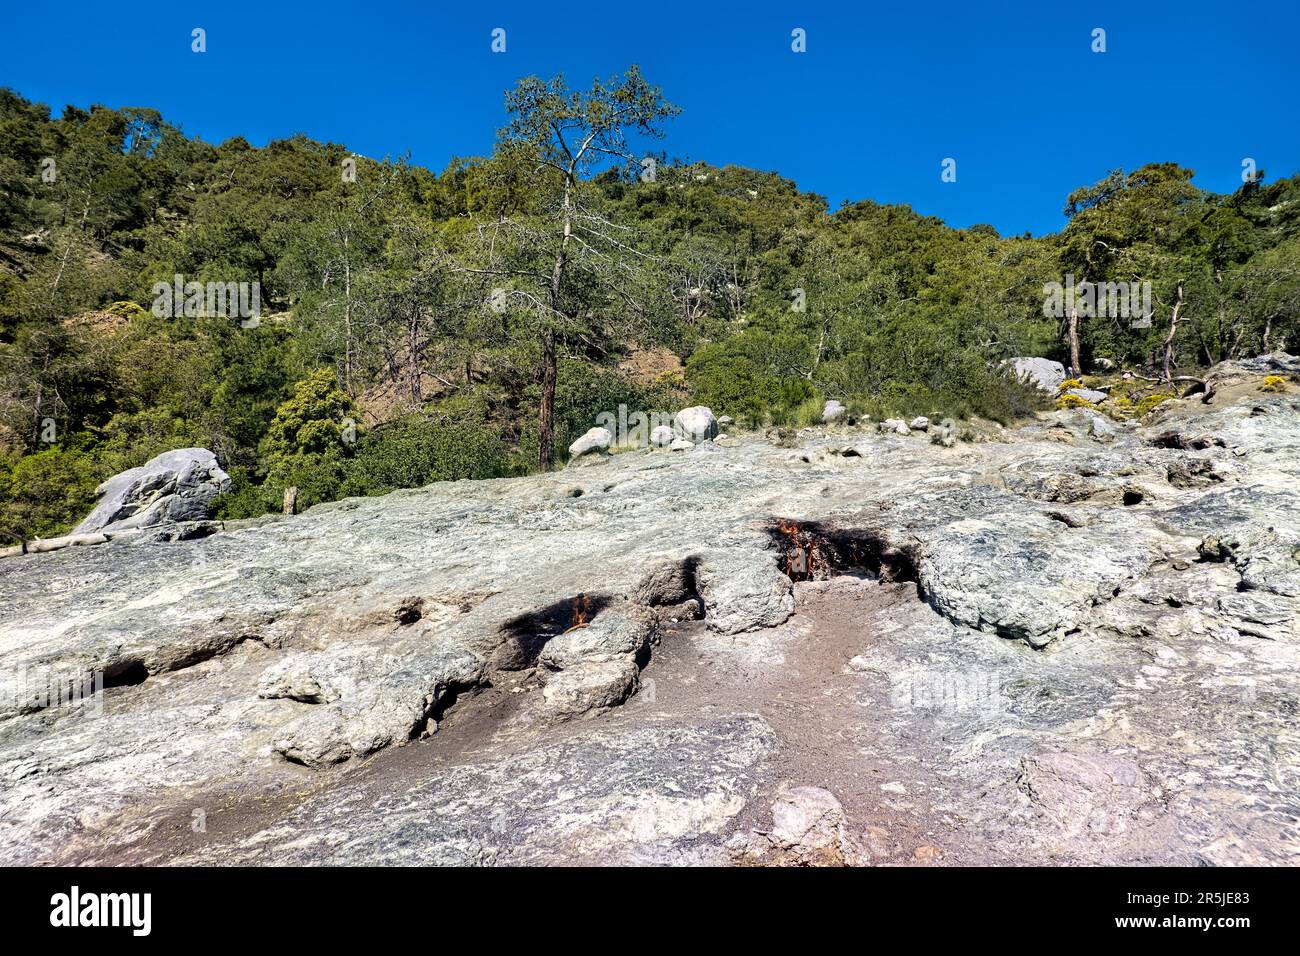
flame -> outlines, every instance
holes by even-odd
[[[589,626],[589,616],[592,610],[592,600],[584,593],[575,597],[572,603],[570,625],[568,630]]]
[[[813,575],[814,552],[810,542],[806,543],[801,537],[802,529],[798,523],[782,518],[778,518],[778,530],[790,540],[792,546],[785,556],[784,561],[786,574],[793,579],[797,576],[811,579]]]

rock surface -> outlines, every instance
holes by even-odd
[[[672,456],[645,449],[596,460],[578,472],[443,484],[238,524],[204,538],[147,535],[0,562],[0,863],[680,863],[765,862],[1293,864],[1300,861],[1300,751],[1294,723],[1300,689],[1300,396],[1249,390],[1238,400],[1171,400],[1149,420],[1099,440],[1088,410],[1060,410],[956,451],[930,441],[869,429],[777,436],[785,448],[751,435]],[[70,701],[65,689],[98,681],[102,691]]]
[[[184,448],[162,453],[142,466],[121,473],[107,480],[96,489],[97,505],[73,531],[74,535],[148,528],[159,524],[202,520],[210,517],[211,500],[230,489],[231,479],[218,465],[214,453],[202,448]]]
[[[1044,391],[1055,395],[1066,378],[1065,368],[1060,362],[1036,357],[1018,357],[1008,360],[1016,375],[1027,378]]]
[[[654,428],[650,435],[650,442],[653,447],[669,447],[677,437],[671,426],[661,425]]]

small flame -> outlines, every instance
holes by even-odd
[[[784,557],[785,573],[794,580],[797,576],[803,578],[811,578],[813,574],[814,554],[811,544],[805,542],[800,536],[801,528],[798,523],[782,518],[778,518],[778,530],[791,541],[792,547]]]
[[[592,601],[585,593],[579,595],[573,600],[569,630],[589,625],[589,616],[592,610]]]

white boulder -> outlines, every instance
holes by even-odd
[[[1044,391],[1056,394],[1066,378],[1065,368],[1060,362],[1036,357],[1016,357],[1007,360],[1012,366],[1017,376],[1024,378],[1026,377]]]
[[[680,410],[674,418],[674,426],[679,435],[688,439],[693,443],[716,437],[719,432],[719,425],[710,408],[703,406],[694,406]]]
[[[608,429],[601,427],[594,427],[572,443],[569,447],[570,458],[576,458],[592,452],[603,452],[609,449],[613,441],[613,435]]]

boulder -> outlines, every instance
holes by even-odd
[[[1064,366],[1060,362],[1036,357],[1016,357],[1008,360],[1018,377],[1027,378],[1041,389],[1055,395],[1066,378]]]
[[[822,420],[825,423],[830,423],[842,417],[846,411],[845,407],[838,400],[828,400],[823,407]]]
[[[686,451],[694,448],[694,444],[690,441],[684,438],[675,438],[668,447],[673,451]]]
[[[718,418],[719,425],[724,427],[733,424],[734,420],[731,416],[723,415]]]
[[[674,419],[674,427],[680,435],[695,442],[713,438],[719,433],[719,425],[710,408],[703,406],[693,406],[679,411]]]
[[[569,453],[571,458],[577,458],[589,453],[607,451],[613,442],[613,435],[608,429],[601,427],[593,427],[569,446]]]
[[[542,690],[545,711],[556,717],[569,718],[602,711],[621,703],[634,693],[638,685],[639,670],[633,657],[626,656],[606,661],[585,662],[549,677]]]
[[[928,431],[930,424],[930,420],[925,416],[918,416],[909,423],[910,429],[916,431]]]
[[[100,502],[74,530],[73,535],[101,531],[110,532],[149,527],[165,523],[202,520],[210,517],[211,500],[230,489],[231,479],[218,465],[214,453],[203,448],[184,448],[163,453],[142,466],[125,471],[105,481],[95,490]]]
[[[956,442],[956,423],[951,419],[944,419],[943,421],[929,430],[929,434],[931,443],[946,447],[953,447]]]
[[[894,419],[890,418],[883,421],[878,425],[880,433],[906,435],[910,434],[910,429],[908,425],[900,419]]]
[[[1080,388],[1068,389],[1065,394],[1076,396],[1092,404],[1097,404],[1106,400],[1108,397],[1107,393],[1094,389]]]
[[[1118,436],[1118,431],[1113,422],[1101,415],[1093,415],[1090,420],[1088,433],[1093,439],[1104,443],[1113,441]]]
[[[653,447],[662,448],[669,447],[676,439],[675,433],[671,427],[666,425],[661,425],[654,428],[650,435],[650,443]]]

